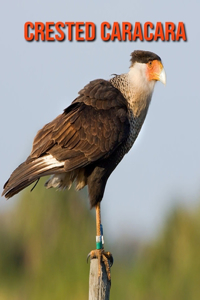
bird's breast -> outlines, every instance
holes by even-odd
[[[134,143],[140,131],[146,116],[146,113],[141,114],[139,117],[135,117],[133,112],[130,108],[129,113],[130,131],[129,137],[128,138],[125,144],[125,149],[126,153],[130,150]]]

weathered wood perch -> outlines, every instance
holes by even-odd
[[[101,263],[101,275],[98,279],[98,259],[91,259],[90,261],[90,265],[89,284],[89,300],[109,300],[111,283],[108,280],[106,271],[104,263]]]

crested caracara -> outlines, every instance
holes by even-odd
[[[92,81],[81,90],[79,92],[79,96],[59,116],[39,130],[33,142],[32,151],[26,160],[16,168],[4,186],[3,194],[8,199],[32,183],[38,180],[41,176],[52,175],[44,185],[48,188],[53,188],[61,189],[70,188],[74,181],[78,191],[87,185],[89,193],[90,206],[96,208],[97,230],[97,250],[91,251],[91,257],[101,256],[106,266],[106,257],[112,259],[109,253],[104,252],[102,244],[102,234],[100,228],[100,205],[108,178],[127,152],[131,149],[139,133],[146,116],[152,96],[156,81],[162,81],[165,85],[166,77],[165,72],[160,57],[152,52],[144,51],[134,51],[131,55],[131,65],[128,73],[115,76],[109,80],[98,79]],[[107,266],[107,272],[110,280],[110,274]]]

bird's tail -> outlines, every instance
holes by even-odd
[[[6,198],[9,198],[13,196],[32,183],[39,179],[40,177],[53,174],[62,172],[64,166],[64,162],[60,162],[57,160],[51,155],[47,155],[33,160],[28,160],[19,165],[14,171],[11,175],[7,182],[5,184],[3,188],[4,188],[2,195],[3,196],[4,194]]]

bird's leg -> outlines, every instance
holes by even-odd
[[[98,277],[100,277],[101,273],[101,263],[103,262],[105,266],[107,275],[109,281],[111,281],[110,265],[111,267],[113,263],[113,258],[111,253],[109,252],[105,252],[104,249],[103,226],[102,228],[101,220],[100,203],[100,201],[96,206],[96,250],[92,250],[89,254],[88,257],[92,258],[90,259],[97,258],[98,258]]]
[[[102,234],[101,229],[102,225],[101,224],[101,216],[100,205],[100,201],[96,206],[96,249],[102,249],[102,236],[101,232]]]

